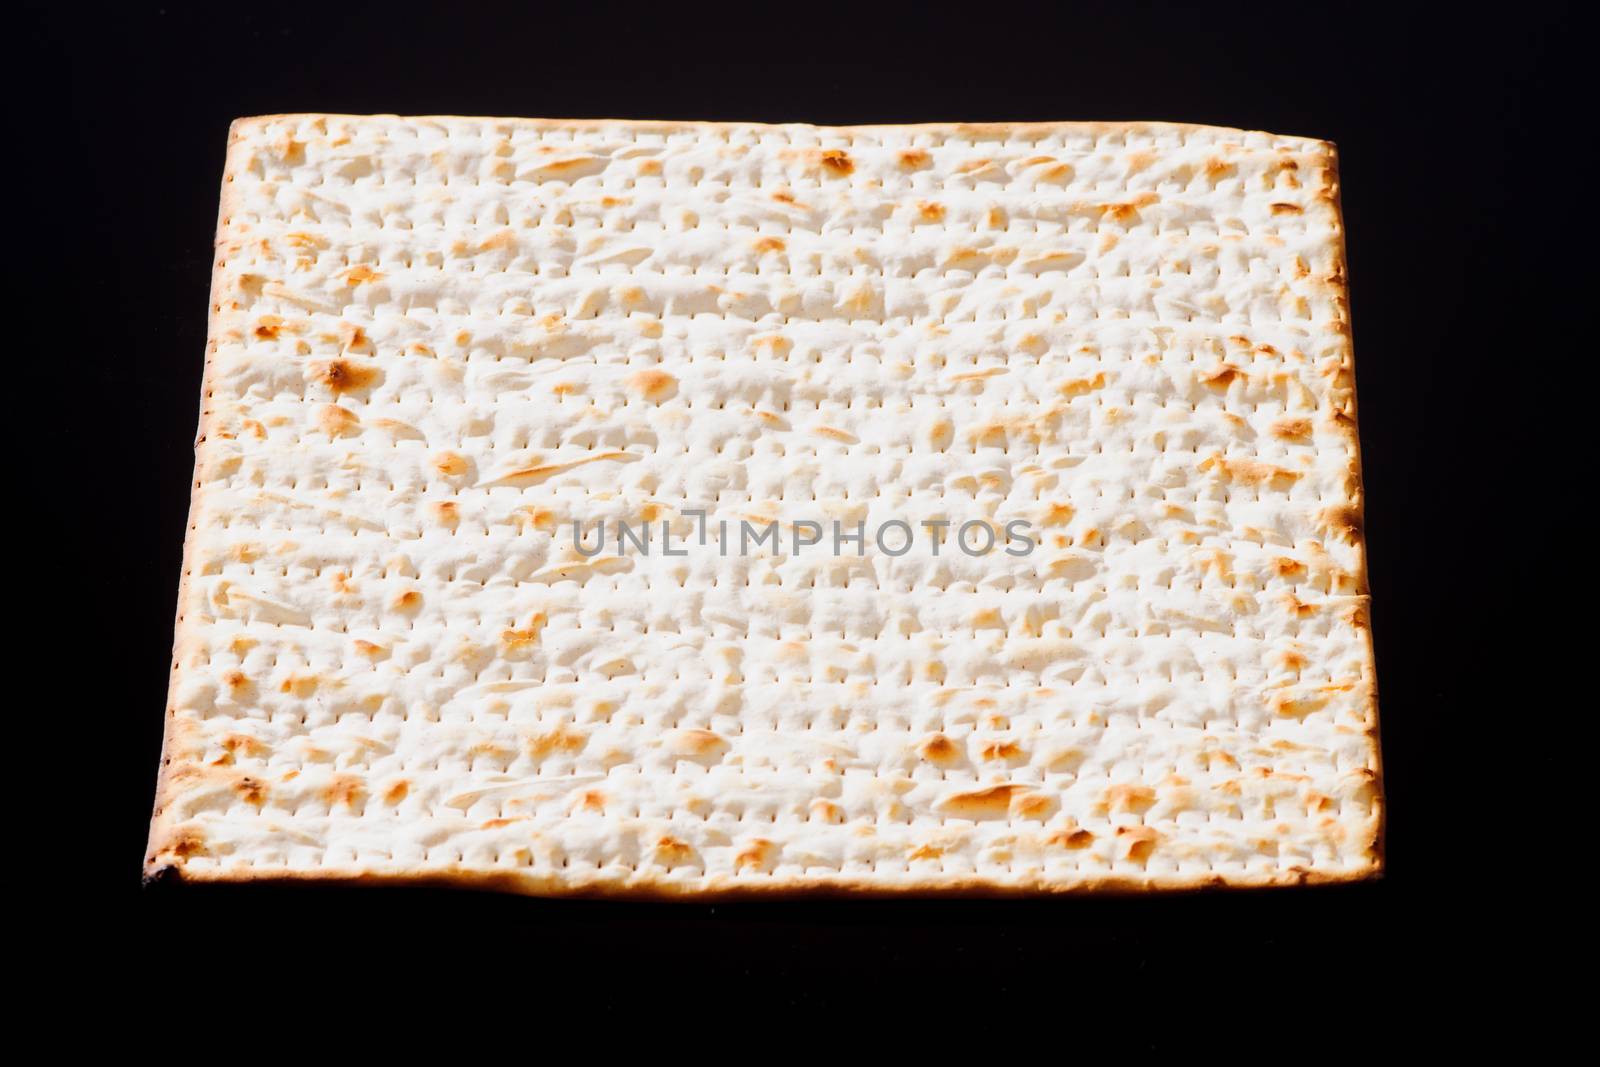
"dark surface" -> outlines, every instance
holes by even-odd
[[[38,221],[81,381],[97,406],[83,416],[101,476],[59,521],[94,544],[86,580],[99,639],[84,674],[96,837],[72,847],[102,976],[139,985],[174,950],[215,961],[220,984],[273,958],[340,972],[331,952],[362,953],[358,985],[381,985],[396,937],[415,939],[449,959],[441,985],[486,981],[488,959],[517,975],[519,995],[611,1006],[633,1001],[868,1011],[918,996],[914,1030],[984,1030],[1003,1007],[1010,1025],[1100,1034],[1131,1049],[1182,1047],[1219,1026],[1100,1028],[1101,1011],[1169,989],[1188,1004],[1166,1022],[1226,1004],[1255,1006],[1274,1016],[1318,1005],[1291,1049],[1333,1045],[1346,1011],[1384,1028],[1405,1016],[1413,989],[1477,951],[1484,928],[1458,925],[1494,888],[1493,877],[1447,861],[1462,828],[1459,739],[1486,697],[1458,628],[1484,610],[1468,563],[1483,562],[1502,585],[1527,577],[1487,558],[1502,505],[1462,517],[1462,479],[1482,479],[1493,427],[1460,436],[1504,394],[1491,371],[1540,357],[1525,309],[1552,300],[1533,230],[1554,208],[1528,168],[1563,186],[1583,153],[1556,125],[1571,29],[1564,7],[1522,3],[1491,24],[1398,8],[1203,5],[1164,13],[1143,5],[970,5],[947,17],[919,7],[659,7],[654,15],[587,4],[436,8],[407,16],[395,5],[181,7],[133,3],[116,14],[33,10],[12,43],[61,87],[66,121],[41,133],[64,179]],[[140,864],[157,763],[202,360],[212,233],[227,125],[237,115],[300,111],[875,122],[1004,119],[1169,119],[1325,137],[1341,146],[1389,819],[1387,878],[1353,887],[1144,900],[829,902],[686,906],[541,901],[442,891],[140,887]]]

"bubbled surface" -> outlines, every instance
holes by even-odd
[[[240,120],[231,133],[223,190],[204,396],[162,772],[147,869],[193,879],[304,878],[435,880],[538,893],[705,894],[793,890],[1018,892],[1337,880],[1376,872],[1381,816],[1352,370],[1334,150],[1319,140],[1153,123],[860,128],[299,115]],[[688,555],[575,551],[573,521],[669,524]],[[892,519],[919,530],[910,552],[791,547],[796,521],[872,529]],[[934,547],[926,522],[977,520],[1001,532],[988,555]],[[779,523],[780,549],[719,552],[718,522]],[[1032,553],[1002,552],[1011,522],[1032,530]]]

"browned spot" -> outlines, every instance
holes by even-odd
[[[391,806],[400,804],[409,794],[409,783],[403,779],[395,782],[388,786],[382,797],[384,803]]]
[[[575,800],[573,810],[589,810],[604,813],[605,809],[606,797],[602,791],[594,789],[582,791]]]
[[[1158,158],[1155,153],[1147,151],[1135,151],[1128,154],[1125,158],[1128,175],[1135,174],[1147,168],[1156,162]]]
[[[984,742],[980,747],[980,757],[986,760],[1006,760],[1018,758],[1023,754],[1020,746],[1014,741],[1003,739],[991,739]]]
[[[1309,419],[1300,417],[1284,417],[1274,421],[1269,429],[1273,435],[1287,440],[1302,441],[1309,440],[1312,433],[1312,424]]]
[[[1041,526],[1060,526],[1068,524],[1075,514],[1075,510],[1072,505],[1065,503],[1050,503],[1041,521]]]
[[[1069,398],[1088,394],[1105,386],[1105,376],[1102,371],[1089,378],[1071,379],[1063,382],[1057,387],[1057,391],[1062,395]]]
[[[1095,838],[1093,834],[1085,829],[1074,829],[1060,830],[1048,836],[1045,840],[1046,844],[1073,850],[1087,848],[1094,842]]]
[[[1280,716],[1292,718],[1301,718],[1318,710],[1326,705],[1326,698],[1315,695],[1298,695],[1290,691],[1283,691],[1273,694],[1269,699],[1269,706],[1274,713]]]
[[[1141,814],[1153,806],[1156,801],[1155,791],[1148,786],[1129,784],[1118,784],[1109,787],[1105,792],[1103,802],[1108,811]]]
[[[1234,581],[1234,574],[1231,565],[1232,560],[1229,554],[1220,550],[1213,550],[1207,552],[1197,553],[1194,558],[1201,567],[1202,576],[1215,572],[1219,580],[1227,584],[1232,585]]]
[[[263,315],[252,332],[256,338],[266,340],[275,339],[285,327],[284,321],[281,317],[270,315]]]
[[[458,524],[460,517],[459,505],[453,501],[434,501],[429,503],[428,508],[434,519],[442,525],[452,526]]]
[[[748,867],[758,870],[764,870],[770,867],[777,852],[776,846],[769,840],[757,838],[752,840],[734,856],[734,870],[739,871]]]
[[[392,602],[394,608],[403,611],[410,611],[420,607],[422,600],[421,594],[414,590],[405,590],[396,595]]]
[[[1043,336],[1035,332],[1029,332],[1019,338],[1017,344],[1020,350],[1032,355],[1042,355],[1048,350],[1048,343]]]
[[[1013,796],[1007,813],[1013,818],[1036,820],[1043,820],[1056,808],[1056,800],[1051,796],[1041,792],[1024,792]]]
[[[953,382],[966,383],[964,382],[981,381],[999,375],[1007,373],[1007,368],[1001,367],[991,367],[973,371],[965,372],[954,375],[949,379]]]
[[[308,369],[312,380],[328,388],[336,395],[363,389],[373,384],[377,379],[379,373],[375,368],[363,366],[348,360],[334,360],[311,364]]]
[[[1270,205],[1271,214],[1276,215],[1297,215],[1302,214],[1302,209],[1297,205],[1285,202],[1275,202]]]
[[[551,730],[528,739],[525,748],[530,758],[541,759],[553,753],[558,752],[571,754],[582,751],[587,743],[587,735],[582,731],[563,725],[558,725]]]
[[[1229,459],[1219,454],[1208,457],[1197,466],[1203,472],[1214,470],[1225,479],[1251,485],[1268,485],[1278,488],[1284,487],[1301,477],[1300,472],[1252,460],[1238,459]]]
[[[667,372],[657,369],[647,369],[635,373],[628,380],[629,389],[649,400],[658,402],[672,395],[677,385],[677,379]]]
[[[610,451],[593,453],[582,458],[558,463],[538,464],[513,470],[499,476],[495,481],[500,482],[537,482],[556,474],[588,463],[636,458],[631,453],[623,452]]]
[[[558,173],[584,166],[593,161],[587,156],[576,156],[563,159],[551,160],[542,164],[540,170],[547,172],[553,172]]]
[[[532,615],[526,628],[509,628],[503,631],[500,638],[503,648],[510,653],[532,646],[538,642],[539,636],[547,621],[546,615],[541,612]]]
[[[558,517],[555,511],[549,509],[530,506],[524,506],[513,511],[511,516],[520,526],[547,531],[553,531]]]
[[[784,252],[787,244],[781,239],[769,236],[759,239],[753,243],[752,247],[755,252],[759,254]]]
[[[466,755],[469,762],[479,756],[486,756],[492,759],[505,759],[511,757],[514,753],[510,749],[493,741],[486,741],[471,745],[467,750]]]
[[[926,167],[931,163],[931,157],[927,151],[920,149],[907,149],[899,152],[897,157],[899,165],[906,169],[916,169]]]
[[[664,835],[655,842],[655,857],[668,865],[690,862],[694,857],[694,851],[688,843],[669,835]]]
[[[670,749],[676,754],[690,756],[703,756],[713,754],[728,747],[728,742],[716,733],[702,729],[679,729],[672,734],[669,745]]]
[[[1125,223],[1137,221],[1139,217],[1139,209],[1157,202],[1159,198],[1153,193],[1144,193],[1124,202],[1113,202],[1100,205],[1100,210],[1112,220]]]
[[[821,425],[813,428],[813,433],[847,444],[857,443],[858,439],[847,431],[829,426]]]
[[[340,804],[353,809],[366,797],[366,790],[362,784],[362,780],[352,774],[340,774],[322,788],[322,799],[328,801],[329,808],[337,808]]]
[[[467,473],[469,465],[467,458],[458,453],[447,451],[443,451],[434,456],[431,462],[433,469],[441,475],[448,477],[457,477]]]
[[[1027,168],[1035,178],[1045,181],[1061,181],[1069,178],[1072,173],[1071,166],[1052,157],[1044,156],[1035,156],[1022,161],[1022,165]]]
[[[924,844],[911,851],[907,856],[907,860],[912,862],[920,860],[936,860],[943,855],[945,849],[928,844]]]
[[[1279,557],[1275,560],[1274,567],[1278,575],[1285,577],[1293,577],[1305,573],[1307,567],[1301,561],[1288,557]]]
[[[1204,384],[1216,389],[1225,390],[1236,380],[1242,380],[1246,375],[1242,369],[1234,365],[1226,363],[1221,363],[1216,366],[1200,373],[1199,380]]]
[[[994,447],[1006,448],[1010,442],[1008,436],[1012,425],[1004,421],[997,422],[980,424],[971,428],[968,435],[971,440],[980,445]]]
[[[232,670],[224,674],[223,680],[228,689],[236,694],[246,692],[251,686],[251,681],[242,671]]]
[[[490,251],[498,249],[514,247],[516,243],[516,235],[510,228],[499,231],[484,239],[478,246],[479,251]]]
[[[1354,505],[1347,504],[1325,509],[1319,516],[1321,523],[1335,534],[1339,539],[1352,544],[1359,542],[1362,530],[1362,518],[1360,508]]]
[[[944,205],[933,201],[920,201],[917,206],[919,215],[922,220],[932,223],[941,222],[946,216],[946,209]]]
[[[941,809],[969,817],[996,816],[1008,814],[1014,796],[1020,793],[1032,792],[1029,787],[1015,784],[1001,784],[986,788],[958,793],[948,797],[938,805]]]
[[[821,152],[818,158],[821,165],[826,171],[835,176],[846,176],[854,172],[854,164],[850,156],[842,150],[836,149],[829,149]]]
[[[1203,172],[1208,179],[1214,182],[1231,174],[1234,170],[1233,164],[1223,159],[1216,157],[1208,158],[1203,167]]]
[[[258,809],[264,806],[269,796],[269,792],[265,784],[259,779],[251,777],[242,777],[234,785],[234,789],[245,802]]]
[[[1301,601],[1292,594],[1286,594],[1282,600],[1288,612],[1295,618],[1307,618],[1315,615],[1318,609],[1316,605]]]
[[[257,739],[248,735],[238,734],[231,734],[224,737],[219,743],[227,755],[227,762],[231,763],[234,757],[241,755],[247,758],[259,757],[267,753],[267,747]]]
[[[923,741],[918,749],[920,755],[933,763],[947,762],[956,758],[960,753],[960,749],[950,738],[940,733],[935,733]]]
[[[296,697],[304,699],[314,694],[319,686],[319,678],[314,674],[290,674],[280,684],[280,692],[289,693]]]
[[[317,426],[331,438],[346,436],[359,432],[360,420],[354,413],[338,405],[330,404],[319,408],[317,415]]]
[[[795,205],[797,201],[794,195],[790,192],[786,190],[779,190],[771,194],[772,199],[784,204]]]
[[[1308,657],[1296,650],[1290,649],[1281,651],[1278,655],[1279,662],[1283,669],[1290,671],[1299,671],[1309,664]]]
[[[998,608],[987,608],[975,612],[970,619],[970,623],[975,629],[988,628],[1004,628],[1004,623]]]
[[[161,849],[159,854],[169,854],[181,860],[194,856],[206,856],[210,854],[203,834],[198,829],[184,828],[171,834],[167,844]]]
[[[1125,844],[1127,859],[1141,864],[1147,861],[1160,839],[1160,835],[1150,828],[1143,826],[1122,826],[1116,830],[1118,839]]]
[[[839,806],[825,799],[818,798],[811,802],[810,807],[812,817],[820,821],[835,824],[843,821],[844,812]]]
[[[356,265],[343,273],[342,277],[348,286],[355,286],[376,281],[382,278],[383,274],[365,265]]]

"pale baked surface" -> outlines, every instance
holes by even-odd
[[[164,754],[146,872],[199,880],[312,878],[437,881],[536,893],[1036,892],[1345,880],[1377,873],[1382,819],[1352,368],[1334,149],[1321,141],[1223,129],[1143,123],[859,128],[301,115],[240,120],[232,129],[223,189],[204,393]],[[928,527],[896,558],[869,534],[884,521],[1027,522],[1038,545],[1030,554],[933,552]],[[689,554],[577,553],[571,523],[670,522]],[[794,522],[865,523],[863,553],[791,548]],[[783,523],[782,550],[719,554],[716,522]],[[709,545],[694,544],[693,508],[708,512]]]

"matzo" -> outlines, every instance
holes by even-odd
[[[1327,142],[1236,130],[1148,123],[820,128],[805,126],[294,115],[241,120],[232,129],[223,186],[201,422],[161,776],[146,871],[196,880],[291,878],[434,881],[527,892],[688,896],[809,890],[1019,892],[1269,884],[1361,878],[1379,870],[1381,812],[1352,368],[1335,154]]]

